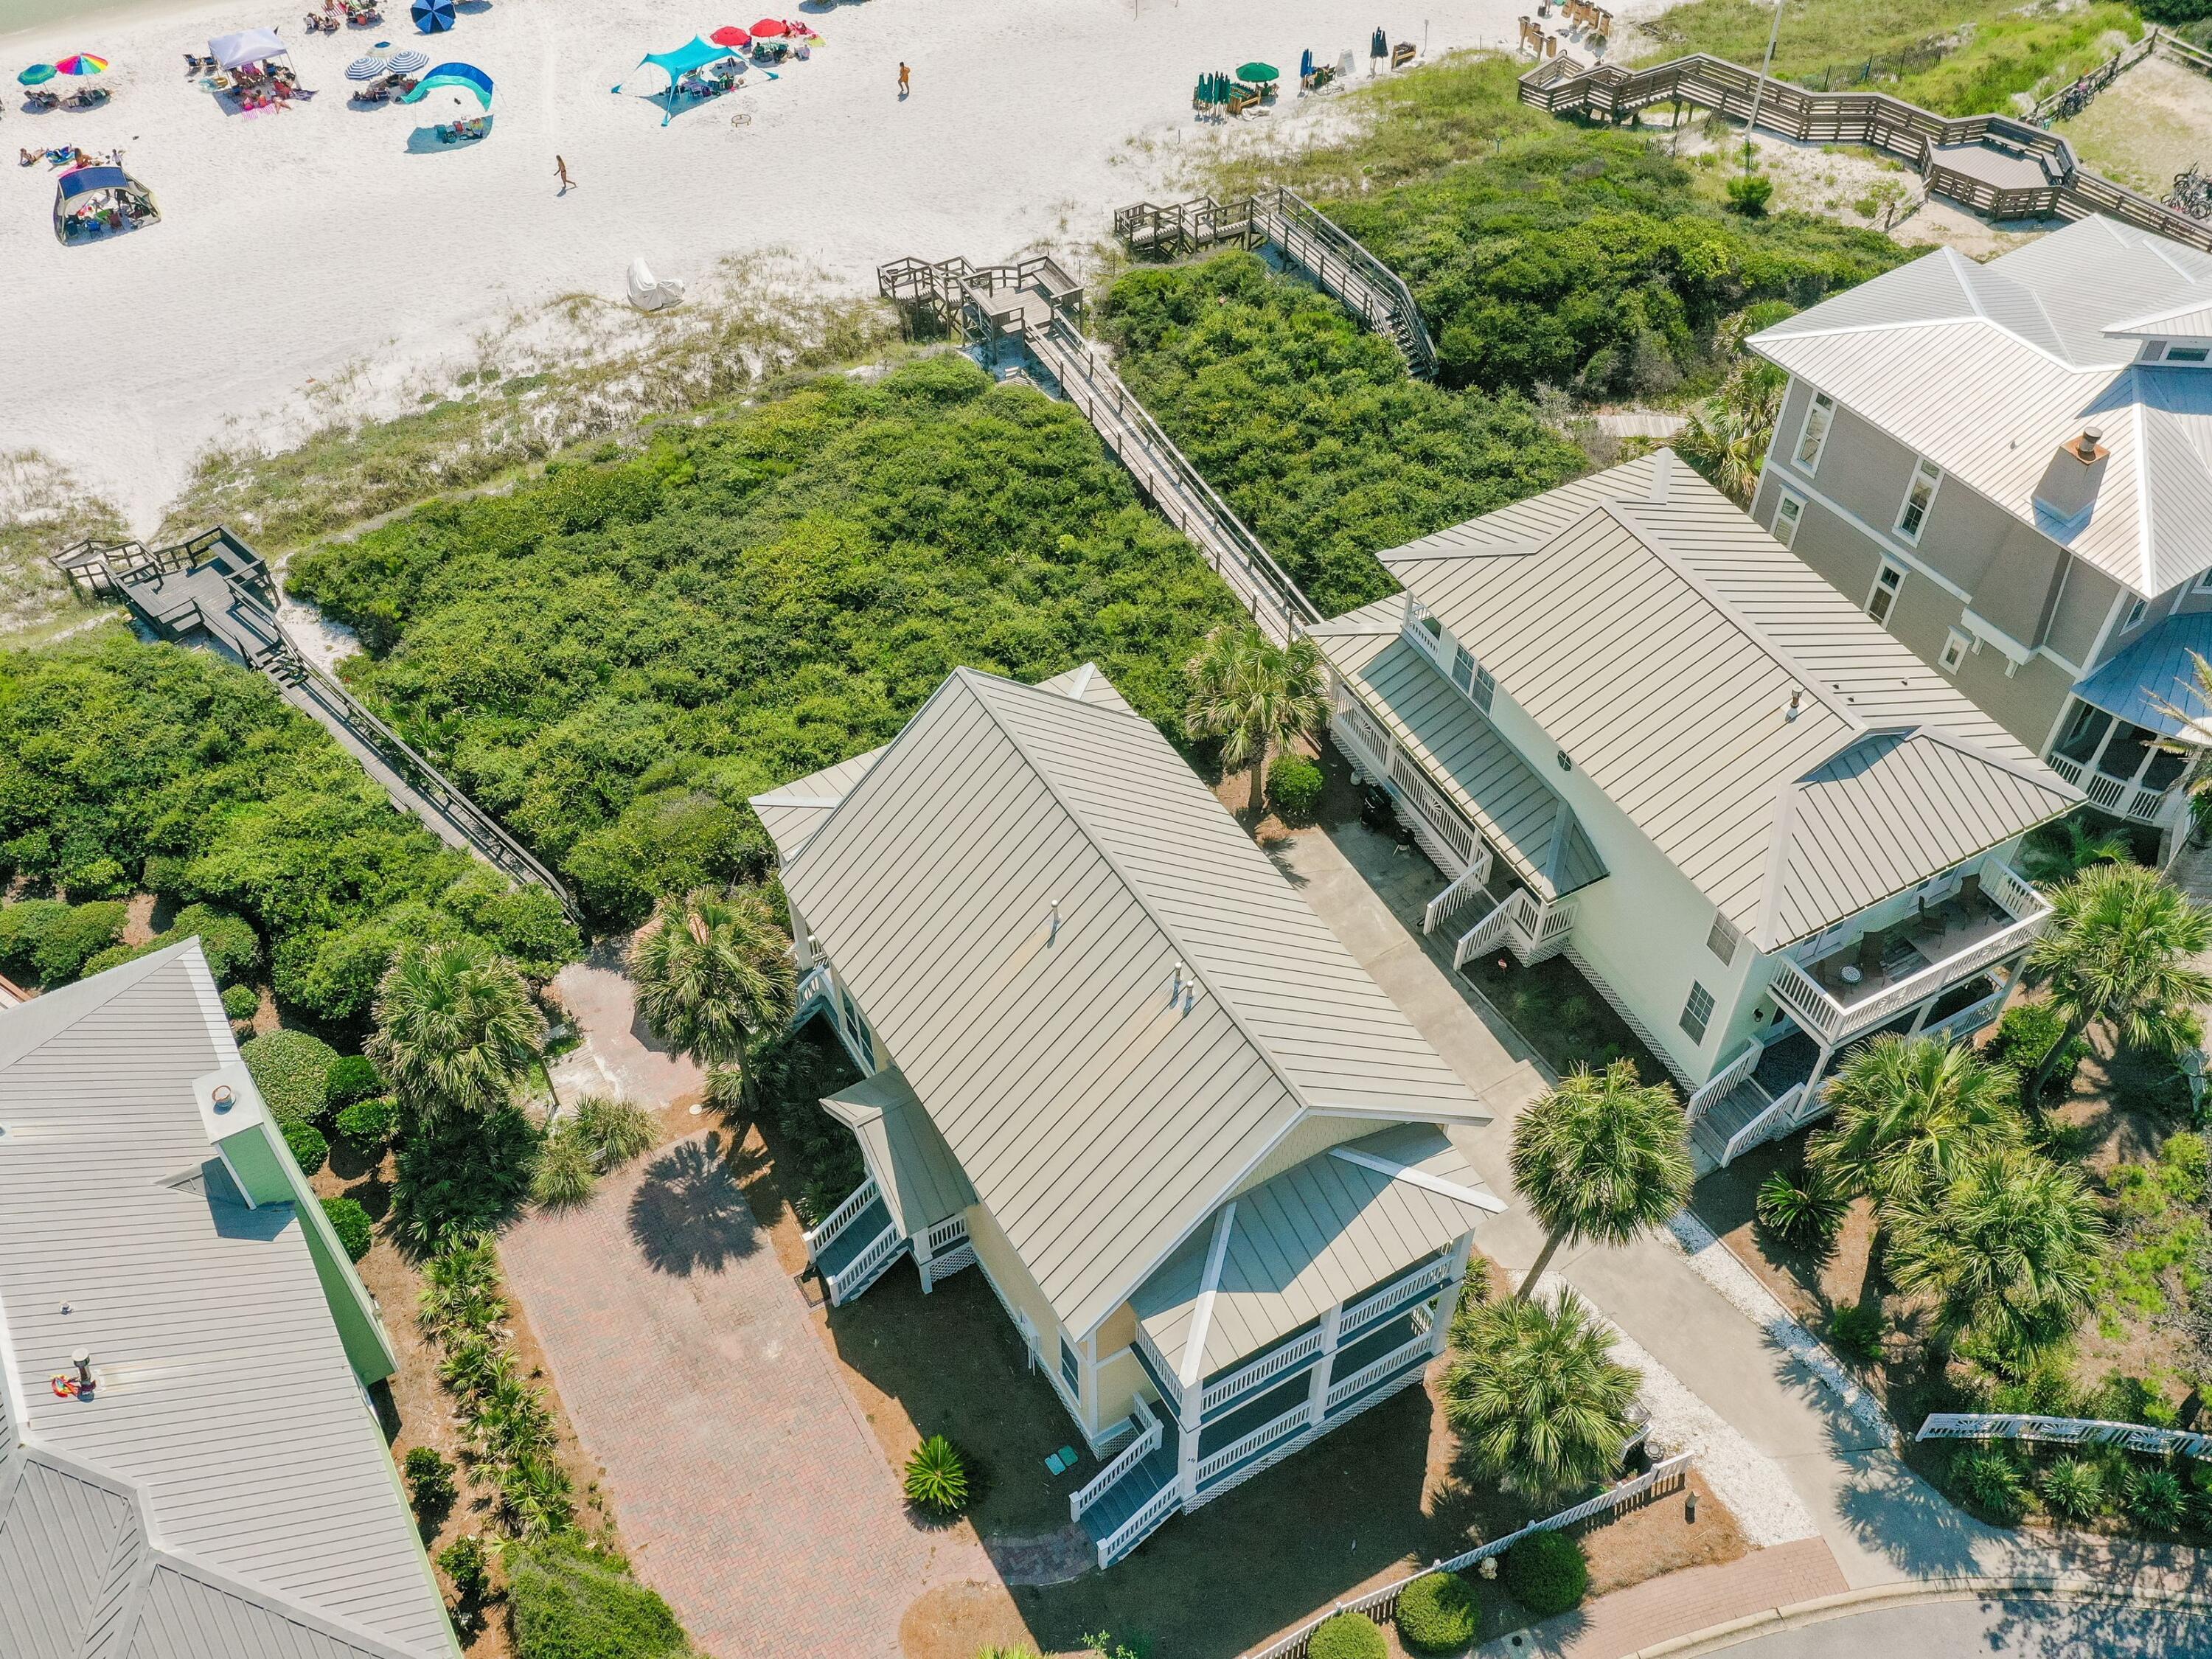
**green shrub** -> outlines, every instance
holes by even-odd
[[[161,942],[174,943],[196,935],[217,984],[227,985],[245,980],[261,965],[261,942],[251,925],[237,915],[204,904],[191,904],[178,911]]]
[[[322,1207],[349,1260],[357,1262],[368,1253],[372,1243],[372,1228],[368,1214],[357,1201],[347,1196],[322,1198]]]
[[[632,1102],[587,1097],[576,1103],[573,1119],[580,1135],[593,1151],[601,1170],[616,1169],[653,1148],[659,1138],[659,1120],[653,1112]]]
[[[331,1060],[325,1075],[325,1091],[329,1107],[340,1109],[383,1094],[386,1085],[374,1063],[362,1054],[341,1055]]]
[[[933,1435],[922,1441],[907,1462],[903,1485],[908,1499],[918,1508],[941,1515],[957,1514],[969,1500],[969,1481],[963,1456],[949,1440],[942,1435]]]
[[[68,915],[69,906],[58,900],[33,898],[0,905],[0,973],[21,981],[37,980],[36,955],[38,948],[47,932]]]
[[[1395,1620],[1402,1644],[1417,1653],[1443,1653],[1458,1650],[1473,1641],[1480,1625],[1480,1605],[1474,1589],[1457,1574],[1434,1572],[1417,1579],[1401,1593]]]
[[[155,941],[137,945],[117,944],[99,951],[86,960],[79,968],[76,978],[88,978],[107,971],[161,948],[161,942]]]
[[[1754,174],[1746,175],[1741,174],[1729,179],[1724,186],[1730,210],[1748,217],[1762,217],[1766,212],[1773,193],[1773,183],[1770,179]]]
[[[1315,1628],[1308,1644],[1308,1659],[1386,1659],[1388,1647],[1378,1626],[1361,1613],[1346,1611],[1329,1617]]]
[[[1562,1530],[1553,1530],[1535,1534],[1509,1548],[1503,1556],[1501,1575],[1508,1592],[1524,1607],[1540,1618],[1549,1617],[1577,1607],[1588,1591],[1589,1576],[1587,1563],[1579,1542]]]
[[[447,1341],[458,1335],[487,1336],[507,1311],[499,1293],[501,1283],[496,1255],[488,1243],[441,1248],[432,1256],[424,1273],[424,1285],[418,1297],[418,1322],[427,1336]]]
[[[440,1518],[449,1510],[458,1497],[451,1462],[433,1447],[416,1446],[405,1454],[404,1470],[417,1514],[426,1519]]]
[[[0,907],[0,973],[53,988],[81,977],[88,963],[117,945],[127,918],[127,907],[120,901],[100,901],[72,906],[53,900],[29,899]],[[125,948],[118,963],[139,952]]]
[[[2130,1468],[2124,1488],[2123,1501],[2127,1516],[2140,1528],[2161,1534],[2176,1530],[2183,1524],[2186,1497],[2180,1479],[2168,1468],[2140,1466]]]
[[[410,1127],[400,1136],[390,1224],[398,1237],[410,1248],[429,1250],[454,1241],[473,1241],[515,1217],[529,1193],[542,1142],[541,1133],[520,1109],[509,1105],[483,1117],[456,1115]]]
[[[327,1139],[318,1127],[311,1123],[288,1121],[280,1125],[284,1141],[304,1176],[312,1176],[323,1167],[327,1159],[329,1149]]]
[[[328,1044],[307,1032],[280,1029],[258,1036],[241,1046],[240,1054],[270,1112],[279,1122],[309,1122],[328,1109],[327,1078],[331,1064],[337,1056]]]
[[[222,991],[222,1002],[226,1016],[234,1022],[248,1022],[258,1015],[260,1005],[260,994],[252,988],[245,985],[233,985]]]
[[[2036,1480],[2036,1488],[2052,1516],[2060,1521],[2081,1523],[2094,1518],[2105,1504],[2108,1495],[2102,1473],[2095,1462],[2075,1455],[2060,1456],[2041,1470]]]
[[[489,1555],[480,1539],[473,1534],[463,1534],[447,1546],[436,1557],[436,1563],[452,1582],[457,1596],[465,1603],[482,1601],[490,1588]]]
[[[1758,1189],[1754,1207],[1759,1224],[1789,1246],[1814,1254],[1824,1253],[1832,1246],[1849,1207],[1849,1197],[1840,1185],[1824,1170],[1806,1168],[1796,1180],[1779,1170],[1771,1174]]]
[[[635,1583],[623,1559],[609,1552],[594,1551],[581,1537],[554,1536],[510,1547],[507,1553],[507,1595],[516,1659],[677,1659],[689,1651],[687,1639],[675,1615],[658,1594]]]
[[[1869,1365],[1878,1362],[1883,1355],[1883,1341],[1887,1330],[1887,1316],[1877,1300],[1838,1304],[1829,1317],[1827,1333],[1829,1345],[1845,1357]]]
[[[569,1208],[586,1202],[594,1189],[599,1174],[595,1153],[572,1119],[562,1123],[545,1139],[533,1174],[530,1194],[534,1203],[548,1208]]]
[[[1312,821],[1325,787],[1325,776],[1318,763],[1300,752],[1281,754],[1271,763],[1267,772],[1267,794],[1271,805],[1287,823],[1304,823]]]
[[[2048,1001],[2016,1002],[2004,1011],[1985,1048],[1986,1058],[2014,1067],[2025,1084],[2064,1035],[2066,1021],[2063,1014]],[[2045,1099],[2062,1097],[2070,1091],[2077,1068],[2090,1051],[2085,1040],[2077,1037],[2063,1049],[2042,1091]]]
[[[339,1111],[335,1121],[339,1133],[357,1148],[369,1154],[380,1153],[390,1143],[397,1131],[398,1120],[397,1105],[390,1098],[360,1100]]]
[[[1983,1511],[2008,1523],[2017,1522],[2026,1510],[2027,1492],[2026,1479],[2019,1462],[2007,1451],[1995,1448],[1964,1447],[1952,1460],[1953,1478],[1971,1501]]]

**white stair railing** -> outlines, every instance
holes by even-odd
[[[849,1227],[866,1209],[881,1197],[880,1188],[872,1176],[868,1178],[831,1212],[818,1225],[804,1235],[810,1261],[817,1260],[821,1250]]]
[[[1477,859],[1464,872],[1429,901],[1423,912],[1422,933],[1433,933],[1439,923],[1484,896],[1492,866],[1492,853],[1486,843],[1478,843]]]
[[[1790,1125],[1795,1110],[1805,1095],[1807,1085],[1800,1084],[1790,1088],[1730,1137],[1719,1161],[1723,1169],[1743,1152],[1786,1131]]]
[[[1071,1521],[1079,1522],[1084,1513],[1163,1443],[1163,1424],[1140,1397],[1136,1403],[1136,1410],[1143,1426],[1133,1440],[1102,1468],[1091,1480],[1070,1495]]]
[[[907,1246],[908,1241],[894,1224],[888,1224],[851,1263],[827,1279],[829,1301],[834,1307],[866,1290]]]
[[[1461,936],[1455,945],[1452,965],[1455,970],[1477,956],[1504,940],[1511,927],[1522,900],[1527,896],[1525,890],[1516,890]]]
[[[1688,1125],[1693,1127],[1711,1104],[1724,1096],[1755,1071],[1765,1045],[1760,1039],[1749,1039],[1743,1049],[1720,1071],[1692,1094],[1687,1103],[1686,1114]]]
[[[1097,1545],[1097,1558],[1101,1570],[1111,1566],[1182,1506],[1181,1487],[1172,1481],[1152,1497],[1135,1515]]]

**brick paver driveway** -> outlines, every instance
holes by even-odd
[[[899,1659],[901,1614],[931,1584],[996,1577],[966,1527],[927,1531],[910,1521],[892,1473],[811,1324],[800,1297],[708,1137],[696,1136],[658,1151],[605,1180],[590,1204],[569,1213],[532,1216],[502,1241],[503,1263],[548,1356],[556,1382],[585,1449],[605,1469],[605,1485],[639,1575],[666,1597],[702,1650],[728,1659]]]

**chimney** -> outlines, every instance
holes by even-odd
[[[2036,506],[2069,523],[2085,515],[2094,505],[2110,453],[2102,444],[2100,427],[2087,424],[2075,437],[2058,446],[2033,494]]]

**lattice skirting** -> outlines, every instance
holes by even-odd
[[[971,1243],[964,1241],[934,1257],[923,1267],[927,1282],[933,1285],[966,1267],[976,1265],[977,1259]]]
[[[1570,962],[1654,1055],[1659,1058],[1676,1083],[1686,1094],[1696,1086],[1662,1042],[1656,1039],[1649,1028],[1570,941],[1564,949]]]

